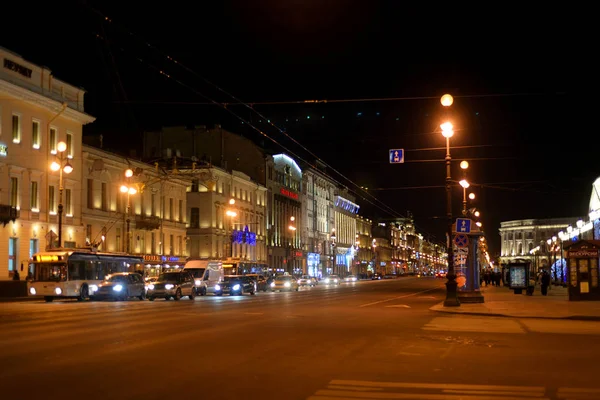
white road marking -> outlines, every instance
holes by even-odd
[[[365,304],[358,306],[361,307],[366,307],[372,305],[378,304],[403,298],[414,296],[418,294],[428,292],[433,290],[437,290],[440,288],[438,287],[434,287],[436,288],[432,288],[421,291],[406,295],[396,297],[383,300]]]
[[[402,304],[404,305],[392,305],[384,306],[387,308],[411,308],[410,306],[406,305]]]
[[[600,335],[600,324],[596,321],[559,320],[539,319],[521,319],[520,322],[531,332],[543,333],[566,334],[575,334]]]

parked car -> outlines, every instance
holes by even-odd
[[[155,283],[148,285],[148,289],[146,295],[148,300],[152,301],[158,297],[162,297],[166,300],[172,298],[177,301],[182,297],[187,295],[190,300],[194,300],[196,293],[193,276],[188,271],[182,270],[161,273]]]
[[[299,285],[294,277],[290,275],[279,275],[281,276],[276,276],[270,285],[271,291],[293,291],[291,290],[299,291]]]
[[[143,278],[139,273],[129,272],[124,272],[120,273],[115,273],[105,276],[104,281],[99,284],[97,290],[95,290],[90,298],[96,300],[105,299],[122,300],[126,300],[130,297],[137,297],[141,300],[146,299],[146,292]]]
[[[249,293],[251,295],[255,295],[256,289],[256,284],[253,278],[248,276],[240,275],[226,275],[221,282],[215,285],[214,292],[215,295],[220,296],[224,294],[235,295],[242,295],[245,293]]]
[[[380,280],[382,279],[382,275],[378,273],[372,275],[371,280]]]

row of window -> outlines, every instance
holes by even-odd
[[[10,206],[19,209],[21,208],[20,199],[20,191],[19,178],[15,177],[10,177],[10,189],[9,202]],[[30,181],[30,206],[32,212],[40,212],[39,187],[39,183],[36,181]],[[57,191],[55,186],[50,185],[48,189],[49,211],[52,215],[56,213],[57,207],[56,193]],[[72,209],[72,193],[71,189],[64,189],[64,195],[65,195],[63,204],[66,215],[68,216],[73,214]]]
[[[91,210],[98,209],[105,211],[109,210],[108,200],[109,192],[108,183],[104,182],[100,182],[100,202],[98,207],[95,202],[96,197],[95,188],[97,185],[93,179],[87,179],[87,208]],[[139,192],[128,199],[128,195],[124,195],[119,191],[116,198],[117,212],[126,212],[127,208],[127,201],[129,200],[133,210],[138,198],[141,205],[141,211],[142,215],[147,215],[143,212],[145,207],[144,201],[145,197],[144,193]],[[175,221],[176,220],[180,222],[184,221],[184,206],[182,198],[178,200],[178,215],[176,216],[174,212],[174,198],[169,198],[168,207],[163,218]],[[150,216],[161,216],[159,205],[157,203],[157,195],[154,193],[150,193]],[[163,204],[165,200],[165,196],[161,197]]]
[[[31,145],[33,149],[40,149],[42,145],[42,125],[40,120],[32,119],[31,124]],[[23,131],[22,126],[22,115],[13,112],[12,117],[12,142],[16,144],[21,143]],[[55,127],[50,127],[48,141],[49,139],[49,150],[51,154],[57,154],[58,134],[58,129]],[[66,136],[66,153],[69,158],[73,158],[73,135],[67,131]],[[2,122],[0,118],[0,134],[2,134]]]

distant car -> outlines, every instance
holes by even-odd
[[[382,279],[382,275],[378,273],[372,275],[371,280],[380,280]]]
[[[255,281],[256,285],[256,291],[261,291],[265,292],[268,290],[268,286],[267,279],[263,276],[265,275],[257,274],[246,274],[245,276],[252,278]]]
[[[338,275],[330,275],[324,279],[324,283],[328,285],[331,284],[336,285],[340,285],[341,279]]]
[[[270,287],[271,291],[293,291],[291,290],[299,291],[299,285],[294,277],[290,275],[281,275],[275,277],[273,281],[271,282]]]
[[[256,291],[256,284],[252,277],[240,275],[225,275],[222,281],[215,285],[214,292],[215,296],[221,296],[224,294],[229,294],[230,296],[237,295],[242,295],[248,293],[251,295],[255,295]]]
[[[137,297],[141,300],[146,299],[146,291],[143,278],[139,273],[127,272],[120,273],[114,273],[106,276],[103,282],[100,283],[97,290],[93,292],[94,294],[91,298],[95,300],[103,299],[126,300],[130,297]]]
[[[297,281],[297,283],[301,286],[307,286],[312,287],[316,285],[316,279],[308,275],[302,275]]]
[[[446,277],[447,273],[443,271],[438,271],[435,276],[438,278],[442,278]]]
[[[344,278],[344,282],[356,282],[358,280],[356,276],[354,275],[349,275]]]

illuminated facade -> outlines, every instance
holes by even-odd
[[[302,175],[303,183],[302,216],[302,240],[305,246],[307,264],[306,271],[310,276],[325,276],[332,271],[333,259],[333,249],[331,235],[334,225],[333,200],[336,187],[335,182],[324,173],[324,165],[318,162],[316,167],[305,168]]]
[[[59,199],[59,173],[50,171],[49,166],[56,158],[58,142],[65,142],[67,147],[64,153],[73,170],[70,174],[63,174],[63,206],[62,243],[63,247],[83,246],[85,233],[82,227],[81,196],[83,168],[81,154],[82,126],[95,120],[84,112],[84,97],[85,91],[55,78],[49,69],[38,66],[5,49],[0,48],[0,221],[4,225],[0,232],[0,279],[10,279],[15,270],[19,270],[22,279],[26,278],[28,260],[33,253],[43,250],[56,243],[58,228],[57,210]]]
[[[298,274],[306,271],[305,255],[303,250],[302,233],[299,228],[303,226],[302,217],[302,171],[294,159],[284,154],[278,154],[267,158],[266,166],[267,172],[267,230],[268,264],[274,271]]]
[[[375,255],[373,243],[372,226],[372,220],[358,216],[355,218],[356,224],[355,256],[353,268],[353,273],[357,275],[365,276],[370,273],[373,273],[373,267],[375,260]]]
[[[253,181],[248,175],[238,171],[228,172],[218,167],[202,167],[191,172],[186,171],[191,177],[192,183],[188,190],[188,205],[189,225],[187,230],[189,251],[189,256],[206,259],[219,259],[229,263],[260,264],[262,269],[267,261],[266,234],[266,187]]]
[[[352,270],[352,264],[355,257],[356,227],[356,218],[360,208],[354,201],[354,196],[350,194],[347,190],[338,188],[336,191],[333,204],[334,208],[335,248],[335,260],[333,273],[344,275],[350,274]]]
[[[187,254],[186,247],[186,187],[190,184],[182,177],[156,170],[153,166],[93,147],[84,145],[83,150],[82,220],[85,231],[85,243],[104,251],[115,252],[127,252],[144,256],[147,274],[156,274],[163,267],[179,267],[184,265]],[[120,190],[122,186],[135,189],[131,194]],[[129,169],[132,173],[132,177],[126,177],[125,172]],[[129,230],[126,226],[129,219]]]

